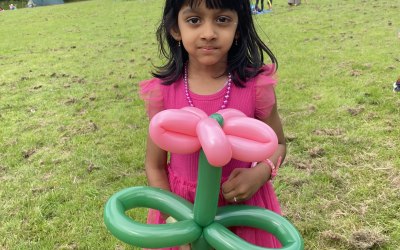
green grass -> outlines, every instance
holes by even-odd
[[[134,249],[112,237],[103,224],[103,208],[106,201],[112,194],[126,187],[146,184],[143,166],[147,121],[142,102],[137,96],[138,82],[149,77],[152,65],[159,63],[154,31],[161,14],[162,0],[111,1],[99,0],[0,13],[0,249]],[[397,33],[400,28],[400,3],[393,1],[346,0],[338,2],[326,0],[310,1],[292,9],[283,1],[274,1],[273,13],[255,16],[260,33],[279,59],[279,84],[277,88],[279,107],[288,141],[288,158],[275,183],[284,213],[302,233],[307,249],[398,249],[400,243],[400,156],[400,95],[392,92],[391,86],[400,74],[400,40]],[[145,209],[139,209],[129,213],[138,220],[145,221]]]

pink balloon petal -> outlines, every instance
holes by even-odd
[[[226,108],[228,109],[223,109],[218,111],[217,113],[221,115],[225,121],[233,117],[246,117],[246,115],[242,112],[238,110],[230,108]]]
[[[269,127],[266,123],[252,118],[246,117],[233,117],[226,120],[225,119],[223,129],[226,135],[232,135],[250,140],[254,140],[254,141],[267,143],[276,141],[277,143],[277,138],[275,133],[273,129]]]
[[[201,119],[208,117],[208,115],[202,110],[198,108],[194,107],[191,107],[190,106],[182,108],[182,110],[185,110],[195,114]]]
[[[199,117],[191,112],[183,110],[171,109],[162,111],[155,115],[150,122],[149,128],[149,132],[152,139],[160,148],[174,153],[187,154],[197,152],[201,147],[200,143],[198,140],[196,130],[196,126],[200,119]]]
[[[208,161],[211,165],[217,167],[221,167],[227,164],[231,160],[232,156],[232,152],[230,144],[223,131],[217,121],[211,118],[205,118],[200,121],[197,126],[197,132],[200,143]]]
[[[161,148],[166,151],[181,154],[190,154],[198,151],[201,147],[200,143],[197,137],[193,137],[177,133],[169,132],[165,132],[161,135],[157,135],[158,139],[155,143]]]
[[[278,146],[278,139],[273,129],[263,122],[252,118],[244,117],[232,117],[224,122],[223,130],[227,136],[232,148],[232,157],[235,159],[248,162],[265,160],[275,152]]]
[[[262,161],[266,159],[272,155],[276,151],[278,144],[276,143],[264,143],[233,136],[227,135],[227,137],[231,146],[232,152],[232,158],[242,161],[247,162],[257,162]]]

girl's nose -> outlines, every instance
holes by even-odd
[[[201,38],[206,40],[210,40],[215,39],[217,35],[216,31],[216,27],[214,26],[212,22],[206,22],[203,26],[202,32],[201,34]]]

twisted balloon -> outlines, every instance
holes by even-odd
[[[159,248],[190,244],[193,250],[213,249],[228,250],[240,249],[255,250],[269,249],[253,245],[245,241],[226,228],[232,226],[246,226],[258,228],[274,234],[282,244],[282,249],[289,250],[300,250],[304,248],[302,238],[294,226],[284,218],[274,212],[256,207],[241,205],[234,205],[218,208],[219,185],[222,171],[220,167],[224,166],[233,158],[238,160],[250,162],[263,160],[272,155],[276,149],[278,144],[277,138],[274,132],[268,125],[255,119],[246,117],[242,112],[231,109],[222,110],[208,117],[202,110],[192,107],[180,109],[172,109],[163,111],[154,116],[150,123],[150,135],[153,141],[164,150],[175,153],[188,154],[200,150],[198,183],[194,205],[180,197],[167,191],[151,187],[134,187],[123,190],[113,195],[108,201],[105,207],[104,219],[107,227],[117,238],[129,244],[141,247],[152,248]],[[159,210],[174,217],[178,222],[171,224],[153,225],[138,223],[126,215],[125,211],[137,207],[145,207]]]

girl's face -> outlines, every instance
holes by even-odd
[[[208,9],[205,4],[205,1],[201,1],[199,5],[192,8],[188,5],[183,5],[178,14],[178,28],[171,30],[171,34],[176,41],[181,41],[184,47],[188,53],[190,62],[195,62],[205,66],[210,66],[227,62],[228,52],[232,45],[234,40],[237,36],[236,32],[238,21],[238,16],[236,11],[227,9]]]

